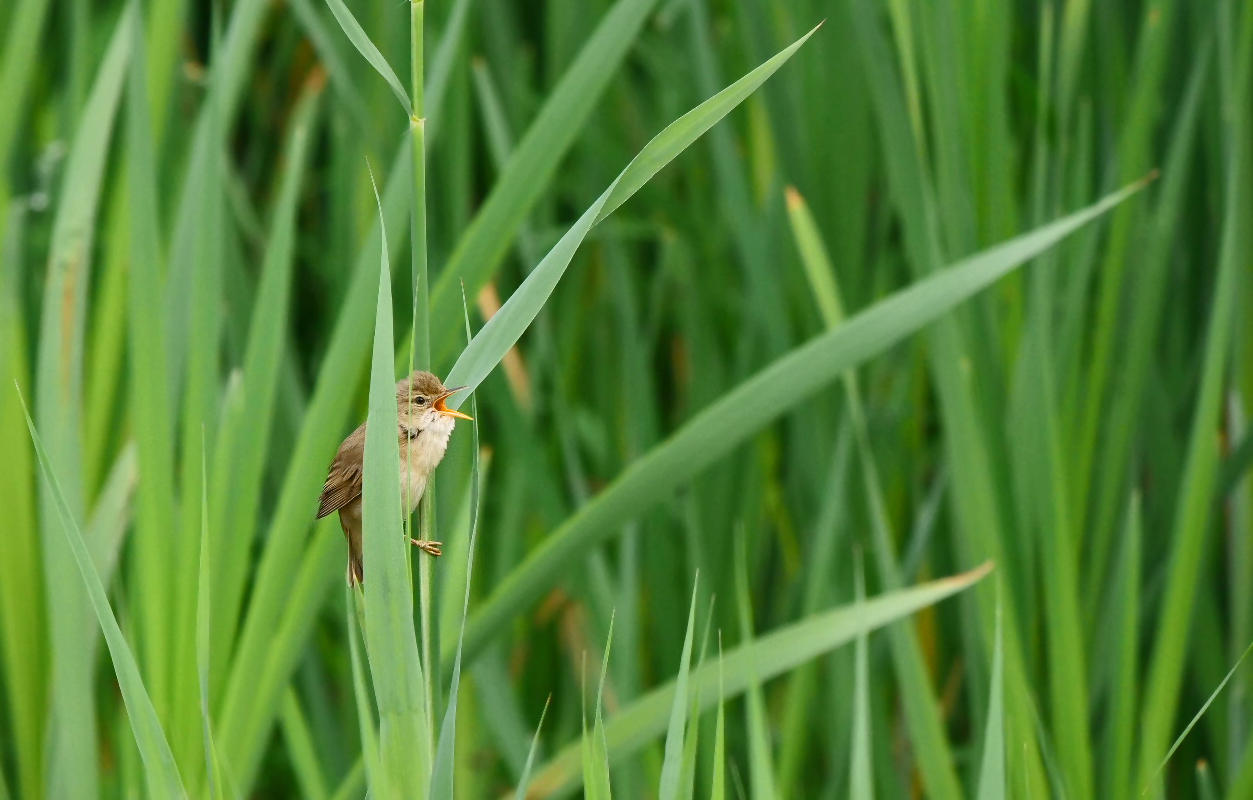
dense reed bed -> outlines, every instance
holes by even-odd
[[[328,1],[10,0],[0,13],[0,798],[83,797],[584,797],[1205,798],[1253,796],[1253,667],[1241,662],[1253,634],[1253,4],[1227,1],[756,0]],[[417,367],[468,387],[450,450],[414,518],[401,519],[388,435],[366,439],[364,593],[343,588],[345,544],[334,516],[315,523],[318,492],[338,442],[368,415],[381,433],[395,425],[394,381]],[[445,543],[437,561],[408,546],[409,534]]]

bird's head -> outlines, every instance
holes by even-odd
[[[446,425],[450,430],[456,418],[471,420],[470,416],[446,406],[446,399],[467,387],[446,388],[435,374],[423,371],[416,371],[397,384],[398,417],[401,426],[411,430],[422,431],[437,425]]]

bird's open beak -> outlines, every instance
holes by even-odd
[[[445,404],[446,399],[455,393],[468,388],[463,386],[447,390],[435,400],[434,409],[438,412],[451,416],[467,420],[472,420],[473,418],[456,410],[447,408]]]

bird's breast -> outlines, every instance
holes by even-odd
[[[419,471],[411,463],[407,468],[403,469],[401,477],[401,487],[402,501],[411,513],[415,510],[426,488],[427,478],[426,474]]]
[[[401,485],[402,497],[411,513],[416,507],[426,487],[428,478],[441,461],[446,451],[453,425],[453,419],[440,416],[436,422],[413,435],[402,427],[400,446],[401,462]]]

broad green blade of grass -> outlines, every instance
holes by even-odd
[[[551,701],[551,693],[547,698],[538,723],[514,796],[514,800],[527,800],[532,767],[539,748],[539,739],[545,717]]]
[[[801,257],[801,263],[809,282],[812,294],[827,328],[835,328],[846,319],[843,302],[835,278],[836,273],[816,222],[802,195],[793,187],[789,186],[785,191],[786,201],[793,238]]]
[[[1007,797],[1008,786],[1006,776],[1003,688],[1003,659],[999,609],[997,625],[988,711],[982,760],[979,775],[977,800],[1002,800]]]
[[[797,611],[798,616],[806,616],[825,610],[836,597],[830,577],[838,562],[837,553],[845,549],[842,544],[849,525],[851,507],[850,476],[852,445],[851,426],[842,423],[836,433],[821,502],[811,525],[810,541],[804,557],[805,578],[801,604]],[[812,714],[822,683],[821,673],[825,665],[818,662],[804,665],[791,672],[787,681],[787,697],[780,724],[780,739],[789,745],[781,749],[779,760],[779,791],[785,797],[791,797],[799,790],[804,765],[812,751],[821,743],[812,734]],[[842,714],[828,726],[832,732],[846,714]]]
[[[476,700],[480,707],[493,709],[494,713],[484,718],[483,723],[497,750],[510,780],[520,780],[535,732],[527,721],[520,698],[515,690],[503,655],[506,649],[498,647],[481,655],[470,667],[474,682]]]
[[[1039,560],[1043,593],[1041,604],[1047,647],[1048,710],[1059,766],[1069,796],[1077,799],[1090,800],[1094,793],[1086,640],[1081,620],[1078,579],[1081,543],[1070,506],[1069,462],[1063,448],[1053,376],[1050,323],[1047,318],[1053,309],[1042,303],[1029,310],[1026,335],[1021,345],[1011,405],[1011,451],[1015,459],[1014,477],[1018,479],[1022,497],[1038,496],[1020,514],[1021,527],[1039,544]]]
[[[676,701],[681,693],[684,701],[683,712],[690,721],[683,740],[680,789],[679,797],[683,800],[694,800],[697,766],[697,757],[700,744],[700,710],[696,701],[699,690],[698,686],[690,690],[686,688],[680,693],[676,693]],[[710,606],[706,617],[697,666],[699,670],[704,667],[709,635],[712,628],[714,604],[711,598]]]
[[[352,670],[354,693],[368,796],[373,792],[382,792],[383,779],[377,727],[374,716],[373,705],[367,689],[367,678],[360,654],[360,636],[358,630],[358,617],[360,613],[360,599],[356,592],[349,588],[344,591]]]
[[[168,365],[171,354],[160,315],[153,312],[164,305],[164,259],[161,251],[157,168],[148,101],[146,54],[143,38],[143,20],[135,3],[132,38],[136,42],[127,80],[126,152],[128,185],[130,261],[128,281],[128,356],[130,387],[129,421],[134,432],[141,476],[136,492],[135,528],[131,538],[137,562],[128,585],[131,591],[145,600],[135,612],[137,624],[146,633],[139,645],[140,658],[149,672],[149,687],[156,697],[164,683],[169,655],[168,611],[173,602],[168,567],[173,559],[176,492],[174,487],[175,431]]]
[[[665,754],[658,793],[659,800],[678,800],[682,775],[682,768],[685,722],[689,710],[688,687],[690,662],[695,626],[695,614],[699,573],[694,583],[691,603],[679,670],[677,677],[673,703],[671,708],[665,744]],[[695,725],[697,720],[692,718]]]
[[[426,119],[425,130],[426,144],[429,148],[435,136],[434,132],[442,119],[443,102],[453,68],[465,37],[466,24],[472,0],[454,0],[433,58],[431,68],[424,82],[423,106]]]
[[[172,112],[176,104],[171,101],[171,94],[178,86],[178,65],[185,52],[180,48],[184,43],[181,38],[188,2],[184,0],[167,0],[149,3],[149,8],[145,48],[151,55],[147,63],[148,106],[154,111],[152,134],[157,153],[165,152],[166,134],[170,121],[176,117]]]
[[[168,390],[174,398],[183,384],[187,345],[191,330],[191,311],[204,302],[194,305],[192,287],[203,248],[199,240],[203,232],[211,188],[226,178],[212,167],[211,162],[219,159],[242,101],[242,92],[246,85],[270,6],[257,0],[233,4],[213,56],[206,95],[192,127],[187,165],[178,185],[178,199],[172,222],[164,308],[168,356]],[[210,243],[216,248],[220,243],[214,240]]]
[[[21,0],[8,10],[7,31],[4,38],[3,57],[0,61],[0,98],[4,98],[5,114],[0,117],[0,164],[8,165],[16,135],[23,120],[26,99],[33,84],[32,76],[40,50],[41,33],[50,3],[46,0]],[[8,200],[7,173],[0,176],[0,200]]]
[[[1228,796],[1234,798],[1248,797],[1253,790],[1253,740],[1246,744],[1245,748],[1238,761],[1239,767],[1231,779],[1229,792]]]
[[[179,534],[173,537],[172,557],[157,559],[152,551],[139,551],[138,560],[146,571],[169,583],[172,606],[164,610],[166,638],[158,644],[168,655],[168,675],[152,669],[154,699],[166,725],[175,756],[190,786],[203,784],[202,725],[196,713],[199,692],[196,679],[196,639],[198,540],[202,464],[194,444],[206,436],[215,444],[224,406],[221,379],[221,349],[226,326],[224,302],[228,268],[228,241],[234,230],[226,208],[230,164],[225,151],[211,136],[204,161],[206,179],[202,187],[201,214],[190,240],[193,245],[189,304],[185,323],[186,337],[181,349],[183,369],[179,375],[178,436],[183,445],[177,461],[181,490],[177,506]],[[213,131],[222,131],[224,94],[213,89],[225,79],[229,67],[223,63],[220,12],[214,9],[210,16],[208,106],[203,110]]]
[[[482,497],[490,484],[487,479],[490,469],[491,450],[486,450],[479,457],[479,475],[477,483],[467,482],[458,505],[457,514],[446,521],[450,530],[455,533],[450,542],[445,540],[442,559],[446,562],[457,564],[465,562],[468,556],[469,536],[454,535],[458,531],[469,531],[476,512],[473,503],[475,497]],[[468,575],[460,570],[451,570],[441,576],[438,606],[440,613],[438,628],[442,631],[459,630],[461,623],[460,604],[466,589]],[[518,766],[525,755],[525,745]],[[529,740],[529,731],[526,736]]]
[[[962,796],[940,713],[931,685],[917,632],[907,622],[888,628],[897,677],[914,752],[930,796],[955,800]],[[850,371],[844,375],[844,386],[861,463],[873,533],[872,542],[881,582],[889,591],[901,588],[905,584],[897,565],[895,541],[867,425],[860,389],[854,373]],[[788,214],[793,233],[812,292],[827,327],[834,329],[844,321],[845,314],[835,272],[815,221],[803,197],[793,189],[787,191]]]
[[[209,678],[211,615],[210,597],[212,584],[206,456],[202,432],[201,453],[201,525],[199,545],[199,564],[197,586],[196,643],[197,669],[200,697],[200,705],[206,773],[209,799],[218,797],[216,759],[213,741]]]
[[[86,498],[82,480],[83,356],[96,217],[127,61],[131,55],[133,10],[120,16],[98,71],[69,152],[52,229],[37,347],[35,415],[48,436],[45,455],[46,469],[63,480],[66,525],[79,525],[86,520]],[[50,731],[45,758],[47,796],[95,797],[99,792],[95,701],[93,689],[92,641],[83,635],[90,621],[89,598],[57,521],[62,512],[48,479],[39,488],[42,552],[51,630]]]
[[[1105,787],[1106,797],[1130,797],[1132,792],[1134,749],[1138,727],[1137,711],[1140,682],[1140,633],[1142,570],[1142,543],[1143,539],[1141,501],[1138,494],[1134,494],[1127,506],[1123,535],[1124,540],[1115,576],[1105,599],[1114,618],[1113,632],[1104,638],[1106,648],[1093,650],[1094,663],[1108,665],[1109,710],[1103,762],[1098,788]]]
[[[293,768],[302,797],[308,800],[325,800],[329,795],[318,759],[319,758],[306,717],[301,708],[299,697],[293,688],[289,688],[284,695],[281,722],[284,742],[291,759]]]
[[[184,374],[192,304],[192,287],[198,263],[204,260],[203,228],[208,212],[208,186],[212,184],[220,187],[222,176],[214,172],[210,162],[215,141],[215,125],[222,112],[212,113],[218,106],[217,94],[212,87],[217,83],[212,83],[193,136],[187,170],[182,180],[180,201],[168,235],[166,267],[162,289],[166,312],[162,334],[165,339],[167,392],[172,409],[177,402]],[[153,153],[148,153],[143,159],[153,161],[154,177],[157,169]],[[150,140],[150,134],[145,130],[144,137]]]
[[[793,55],[814,34],[815,28],[759,67],[671,124],[646,145],[603,194],[584,213],[540,263],[497,313],[492,317],[460,355],[448,378],[449,385],[467,385],[474,389],[492,371],[529,326],[546,302],[590,229],[621,205],[663,167],[743,101]]]
[[[1206,760],[1202,759],[1196,763],[1196,777],[1199,796],[1201,800],[1218,800],[1219,794],[1213,778],[1213,772]]]
[[[267,661],[252,676],[249,686],[253,702],[238,723],[244,731],[243,747],[237,746],[245,762],[243,766],[230,760],[220,721],[214,731],[223,772],[223,783],[228,787],[251,787],[258,778],[257,770],[281,707],[282,696],[296,667],[307,654],[308,641],[321,615],[320,610],[344,577],[344,545],[341,533],[326,526],[324,534],[310,538],[297,567],[286,600],[288,606],[269,631]]]
[[[127,236],[129,228],[129,205],[126,201],[126,182],[114,181],[109,184],[102,217],[100,279],[89,303],[92,309],[86,335],[84,396],[93,399],[84,405],[83,486],[88,497],[99,489],[112,449],[116,444],[119,390],[124,372],[123,359],[126,336],[127,268],[130,252]]]
[[[317,494],[344,430],[369,346],[373,308],[379,290],[377,274],[381,231],[376,223],[365,239],[352,270],[352,280],[322,362],[317,382],[286,469],[254,578],[248,608],[231,666],[218,726],[218,741],[241,786],[251,786],[266,744],[266,735],[278,710],[282,691],[303,650],[303,643],[317,611],[316,602],[323,598],[330,576],[320,564],[334,553],[343,576],[344,539],[335,520],[325,520],[320,533],[310,534]],[[393,164],[383,197],[384,217],[389,228],[401,228],[407,206],[410,149],[406,141]],[[273,636],[276,629],[290,632],[295,638],[284,643]],[[293,571],[294,558],[303,559]]]
[[[1065,387],[1065,408],[1073,406],[1072,396],[1081,390],[1082,382],[1080,375],[1085,367],[1081,340],[1088,327],[1092,276],[1096,270],[1102,238],[1098,230],[1092,229],[1075,242],[1073,266],[1068,268],[1068,276],[1058,287],[1066,312],[1058,323],[1057,342],[1059,386]],[[1060,201],[1071,206],[1091,193],[1091,176],[1095,174],[1096,144],[1092,135],[1093,123],[1092,104],[1084,103],[1080,106],[1076,128],[1076,150],[1061,181]]]
[[[229,376],[221,404],[221,417],[214,446],[216,462],[211,479],[205,472],[202,480],[213,483],[214,492],[201,500],[207,505],[203,513],[225,516],[220,498],[229,497],[230,471],[223,463],[232,461],[240,446],[238,435],[241,421],[244,415],[244,394],[241,373],[236,369]],[[239,557],[228,552],[224,544],[235,532],[220,522],[210,534],[208,542],[211,564]],[[219,650],[230,651],[228,644],[218,644],[210,654],[209,679],[209,694],[216,697],[220,690],[219,682],[214,680],[215,675],[214,664],[219,661],[226,662],[226,656],[215,654]],[[217,581],[209,589],[209,602],[208,617],[211,622],[219,618],[221,611],[213,611],[213,599],[221,588],[223,568],[219,566]],[[219,630],[210,630],[210,638],[215,642],[230,642],[225,635],[227,626],[219,624]],[[243,542],[233,543],[234,547],[248,550],[248,545]]]
[[[1232,589],[1228,604],[1231,622],[1231,637],[1234,642],[1253,640],[1253,541],[1253,537],[1236,535],[1232,538],[1228,568]],[[1229,765],[1236,765],[1246,743],[1250,739],[1247,723],[1242,724],[1241,711],[1247,707],[1242,700],[1250,695],[1250,680],[1253,676],[1253,671],[1247,668],[1236,676],[1236,682],[1229,694],[1228,715],[1231,732]],[[1230,497],[1232,528],[1236,531],[1253,531],[1253,475],[1246,475],[1242,485],[1227,483],[1233,488],[1219,496]],[[1249,423],[1242,403],[1235,397],[1229,397],[1227,405],[1233,439],[1243,439],[1243,444],[1253,444],[1253,438],[1246,427]],[[1253,370],[1245,370],[1248,378],[1253,379]],[[1253,336],[1243,336],[1244,341],[1253,341]],[[1240,364],[1241,358],[1237,350],[1236,363]],[[1228,772],[1234,772],[1235,766],[1229,766]],[[1250,330],[1246,319],[1245,330]]]
[[[614,619],[611,615],[596,697],[593,728],[590,737],[584,732],[582,749],[584,753],[584,787],[586,800],[612,800],[609,755],[602,710],[604,690],[612,648]]]
[[[1071,458],[1077,508],[1086,508],[1087,488],[1091,484],[1093,460],[1100,440],[1097,434],[1105,422],[1111,373],[1122,355],[1118,327],[1124,293],[1123,284],[1129,264],[1136,261],[1132,251],[1145,211],[1138,207],[1128,207],[1111,216],[1109,238],[1100,267],[1088,367],[1082,381],[1084,390],[1080,407],[1068,410],[1077,423],[1079,434]],[[1169,74],[1168,63],[1171,48],[1168,32],[1172,30],[1181,2],[1166,0],[1143,10],[1144,20],[1136,45],[1135,68],[1120,117],[1117,169],[1120,182],[1130,180],[1155,165],[1153,147],[1157,129],[1161,86]]]
[[[773,739],[759,679],[750,662],[745,691],[745,725],[747,730],[749,771],[749,792],[751,797],[773,800],[778,794],[771,743]],[[754,629],[748,583],[746,548],[742,529],[736,534],[736,586],[737,614],[742,644],[741,649],[751,648],[754,640]]]
[[[1078,515],[1072,506],[1068,462],[1062,447],[1066,437],[1059,418],[1058,361],[1055,352],[1055,285],[1063,278],[1054,267],[1062,253],[1055,250],[1042,258],[1028,277],[1031,292],[1027,300],[1025,334],[1019,344],[1007,407],[1010,418],[1007,447],[1018,497],[1017,522],[1023,536],[1013,538],[1037,542],[1043,598],[1041,608],[1045,631],[1049,712],[1060,777],[1068,796],[1077,800],[1090,800],[1094,795],[1094,759],[1090,719],[1089,654],[1082,624],[1080,581],[1083,537]],[[1039,73],[1043,77],[1037,100],[1040,120],[1037,124],[1031,214],[1036,221],[1047,218],[1049,142],[1046,129],[1051,91],[1054,11],[1046,5],[1042,10]],[[1029,563],[1030,555],[1016,559],[1021,564]]]
[[[466,233],[460,238],[431,293],[430,329],[435,332],[454,331],[460,314],[459,298],[462,289],[473,298],[497,270],[518,228],[543,193],[625,57],[656,0],[617,0],[586,42],[537,115]],[[440,349],[432,353],[437,364],[452,354],[452,337],[442,336],[437,343]]]
[[[856,638],[853,730],[850,760],[851,768],[849,797],[853,800],[872,800],[874,796],[873,767],[871,748],[871,716],[869,683],[868,632],[863,630]],[[864,580],[860,560],[856,564],[856,597],[858,606],[865,601]]]
[[[472,453],[470,515],[464,587],[464,595],[459,637],[446,710],[440,727],[435,759],[432,771],[430,797],[434,800],[454,800],[454,751],[456,739],[456,722],[461,672],[461,644],[464,639],[465,626],[468,610],[477,539],[480,500],[479,495],[480,478],[478,410],[476,400],[472,399]],[[467,335],[469,334],[467,317]]]
[[[132,499],[138,479],[136,451],[133,444],[127,444],[119,452],[99,493],[89,521],[85,530],[85,538],[93,563],[104,585],[110,585],[115,573],[126,534],[132,519]],[[97,626],[91,625],[91,636],[97,636]]]
[[[1228,649],[1223,630],[1218,621],[1222,618],[1221,601],[1212,584],[1202,583],[1198,587],[1192,637],[1190,644],[1187,669],[1193,686],[1209,690],[1223,683]],[[1230,735],[1230,720],[1221,712],[1206,715],[1204,734],[1213,752],[1204,755],[1213,758],[1216,767],[1221,768],[1225,775],[1228,771],[1228,758],[1232,755]],[[1190,700],[1181,698],[1181,710],[1191,710],[1193,705]],[[1189,745],[1194,747],[1201,741],[1198,735]]]
[[[1241,231],[1253,208],[1253,201],[1242,178],[1244,159],[1253,157],[1245,129],[1237,123],[1248,121],[1249,104],[1247,94],[1233,94],[1235,109],[1231,118],[1222,242],[1218,257],[1218,269],[1204,342],[1204,359],[1172,531],[1173,545],[1145,691],[1138,783],[1143,786],[1161,761],[1177,711],[1187,651],[1196,585],[1201,576],[1201,563],[1209,530],[1219,454],[1218,430],[1224,379],[1229,358],[1239,264],[1243,263]],[[1253,74],[1253,22],[1248,22],[1240,51],[1246,58],[1240,62],[1242,76]],[[1245,8],[1246,21],[1253,20],[1253,11]],[[1247,87],[1248,80],[1238,79],[1236,83]]]
[[[412,608],[413,593],[408,572],[409,544],[402,525],[400,487],[396,476],[400,457],[397,430],[397,396],[393,365],[393,341],[391,281],[381,200],[377,201],[382,235],[373,355],[371,361],[369,412],[363,461],[362,520],[366,641],[380,723],[380,774],[375,785],[381,798],[419,797],[429,785],[432,753],[423,680]]]
[[[413,105],[409,137],[413,151],[410,227],[410,280],[412,304],[408,366],[402,373],[409,376],[416,368],[431,370],[430,355],[427,193],[427,148],[425,140],[426,119],[424,81],[425,1],[410,2],[410,58]],[[434,725],[441,703],[442,671],[437,661],[439,650],[438,612],[434,608],[432,585],[432,559],[418,558],[418,597],[420,624],[420,660],[426,667],[424,682],[427,734],[431,741],[439,738]],[[427,478],[427,489],[422,496],[419,510],[417,540],[436,541],[435,496],[438,489],[433,474]],[[406,538],[412,538],[411,515],[405,513],[403,521]],[[411,498],[405,496],[403,500],[405,508],[412,508]],[[466,317],[467,341],[469,337],[468,313]]]
[[[214,455],[211,510],[217,520],[212,548],[216,576],[212,595],[214,648],[211,681],[216,696],[224,686],[238,624],[262,494],[262,488],[275,412],[278,370],[286,342],[295,248],[297,210],[322,88],[322,81],[316,77],[306,84],[291,119],[283,155],[284,170],[280,182],[247,338],[242,371],[241,401],[225,414]]]
[[[581,780],[585,800],[598,800],[602,794],[596,766],[594,762],[592,743],[587,730],[586,695],[586,655],[584,652],[580,677],[580,724],[579,757],[581,772]]]
[[[1171,242],[1176,241],[1187,210],[1186,190],[1194,174],[1190,166],[1195,154],[1194,145],[1200,122],[1201,101],[1209,73],[1209,48],[1198,51],[1188,82],[1185,95],[1175,120],[1163,168],[1163,176],[1150,225],[1151,244],[1146,246],[1130,295],[1130,301],[1136,312],[1130,316],[1126,342],[1115,379],[1117,395],[1127,398],[1143,397],[1153,357],[1154,331],[1161,327],[1168,294]],[[1102,595],[1097,588],[1106,577],[1108,553],[1120,528],[1115,522],[1126,501],[1124,484],[1127,461],[1141,415],[1126,412],[1108,415],[1102,426],[1102,465],[1099,490],[1096,494],[1092,543],[1086,595],[1092,603]],[[1088,608],[1089,619],[1094,611]]]
[[[1234,336],[1232,388],[1228,390],[1229,436],[1233,445],[1225,481],[1220,481],[1220,495],[1228,505],[1233,543],[1228,552],[1228,566],[1230,622],[1228,646],[1231,652],[1253,638],[1253,488],[1253,416],[1249,413],[1253,406],[1253,321],[1247,313],[1237,317],[1238,328]],[[1253,694],[1253,668],[1247,667],[1237,678],[1231,694],[1229,715],[1231,734],[1228,775],[1253,769],[1253,722],[1248,715],[1248,697]],[[1240,307],[1247,308],[1253,305],[1253,281],[1245,270]],[[1246,5],[1243,9],[1243,43],[1248,46],[1253,13]],[[1253,114],[1246,100],[1242,127],[1247,132],[1253,124]],[[1240,80],[1246,93],[1253,78],[1246,65]],[[1247,181],[1253,180],[1253,157],[1244,161]],[[1246,263],[1253,246],[1246,229],[1245,245]],[[1240,95],[1234,91],[1231,96],[1234,110]],[[1236,782],[1229,777],[1229,786]]]
[[[1239,490],[1240,484],[1247,479],[1253,467],[1253,428],[1233,431],[1233,441],[1238,443],[1233,446],[1221,469],[1216,497],[1223,498]]]
[[[0,387],[0,436],[6,443],[4,459],[0,459],[0,503],[5,508],[7,533],[0,537],[0,562],[6,566],[0,585],[0,666],[7,702],[5,729],[11,733],[14,770],[8,773],[19,798],[44,796],[42,751],[45,737],[48,659],[45,600],[36,515],[34,459],[18,397],[7,388],[12,384],[29,385],[27,337],[20,299],[20,256],[25,235],[27,211],[21,204],[13,203],[3,221],[6,229],[0,237]]]
[[[1072,116],[1077,75],[1082,62],[1091,13],[1091,0],[1078,0],[1067,4],[1062,12],[1059,40],[1057,91],[1056,96],[1060,115],[1064,121]]]
[[[473,61],[472,66],[477,104],[482,120],[487,147],[491,155],[492,164],[496,171],[503,171],[511,158],[514,148],[514,136],[499,88],[486,62],[480,58]],[[538,263],[538,257],[527,258],[534,249],[534,233],[528,220],[524,219],[519,225],[516,250],[519,258],[526,264]]]
[[[135,739],[143,756],[149,795],[155,797],[186,797],[173,755],[142,681],[135,659],[118,625],[62,488],[51,466],[51,460],[22,399],[22,404],[28,427],[66,539],[86,590],[87,595],[102,628],[130,719]]]
[[[1088,208],[963,261],[890,296],[833,331],[816,338],[780,358],[706,408],[669,439],[630,465],[610,486],[570,518],[501,583],[470,622],[465,646],[470,658],[477,654],[508,620],[530,607],[559,577],[570,562],[620,530],[620,525],[658,502],[732,448],[843,373],[944,314],[948,310],[1136,192],[1143,184],[1136,184],[1107,197]],[[753,402],[767,395],[771,403]]]
[[[881,627],[963,590],[977,582],[992,569],[989,563],[970,572],[873,598],[858,607],[846,606],[816,615],[756,639],[752,645],[734,650],[717,665],[709,665],[695,672],[691,683],[699,688],[697,702],[701,711],[710,707],[722,697],[729,698],[744,692],[752,680],[766,681],[854,639],[862,631]],[[605,726],[611,759],[625,759],[666,730],[675,692],[675,684],[671,682],[640,698],[618,712]],[[565,748],[540,770],[531,786],[531,797],[564,796],[577,787],[581,764],[579,746],[575,744]],[[715,669],[725,678],[721,684],[712,680]]]
[[[725,782],[725,764],[726,760],[725,745],[725,729],[724,706],[725,691],[723,669],[723,657],[721,636],[719,632],[718,682],[717,707],[711,783],[711,800],[725,800],[726,795]]]
[[[368,791],[364,775],[365,771],[364,761],[359,757],[331,796],[331,800],[355,800]]]
[[[342,0],[327,0],[328,5],[348,38],[360,53],[386,81],[404,110],[406,120],[413,118],[414,110],[411,101],[401,82],[384,57],[365,32]]]

